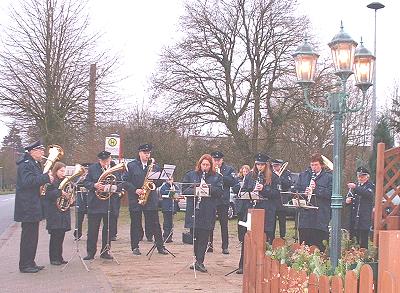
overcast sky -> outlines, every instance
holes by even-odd
[[[145,1],[117,0],[110,1],[100,0],[89,0],[89,13],[92,27],[98,31],[104,32],[104,41],[105,47],[109,47],[120,56],[122,64],[121,69],[121,76],[129,77],[120,84],[120,92],[124,100],[124,105],[129,106],[142,102],[147,95],[148,80],[156,66],[159,52],[164,45],[172,44],[177,35],[176,30],[180,15],[184,13],[183,0],[149,0]],[[318,1],[312,0],[299,0],[299,14],[307,14],[312,22],[313,30],[325,51],[319,52],[324,58],[330,55],[327,44],[340,29],[340,21],[343,21],[345,31],[358,43],[362,35],[366,47],[373,53],[374,37],[374,11],[365,6],[373,1],[353,0]],[[390,0],[392,1],[380,1],[387,7],[377,12],[377,85],[378,107],[385,104],[385,98],[396,80],[399,80],[400,66],[400,60],[391,56],[397,53],[400,42],[396,33],[400,25],[399,15],[400,9],[400,1]],[[11,0],[0,0],[0,24],[4,25],[6,20],[8,6]],[[0,118],[0,140],[7,134],[7,130],[3,123],[4,117]]]

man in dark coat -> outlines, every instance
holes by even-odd
[[[323,243],[324,240],[328,241],[329,237],[329,232],[328,227],[331,217],[332,176],[332,174],[324,170],[324,162],[320,154],[313,154],[311,157],[310,168],[300,174],[298,182],[295,186],[295,190],[299,192],[305,193],[306,197],[310,198],[310,205],[317,207],[319,209],[307,208],[301,208],[299,212],[299,224],[298,224],[300,243],[304,243],[307,245],[316,245],[321,251],[325,251],[325,246]]]
[[[130,233],[131,239],[131,247],[133,255],[141,255],[139,248],[139,242],[142,235],[141,229],[142,225],[142,212],[146,215],[150,225],[149,229],[153,232],[158,253],[165,255],[168,254],[164,246],[158,212],[159,197],[156,189],[152,190],[149,190],[149,195],[146,203],[140,204],[139,201],[139,197],[143,197],[146,191],[143,187],[146,177],[150,171],[149,168],[152,168],[152,172],[160,171],[160,167],[156,163],[152,164],[151,156],[152,144],[143,144],[138,147],[138,158],[128,163],[128,171],[123,175],[124,187],[128,192],[130,217],[131,219]],[[162,184],[162,180],[154,180],[153,183],[156,188]]]
[[[279,222],[279,230],[280,238],[285,238],[286,232],[286,215],[287,211],[283,204],[288,202],[288,195],[284,193],[290,190],[292,182],[291,177],[291,172],[286,169],[282,171],[281,169],[284,163],[284,161],[280,159],[272,159],[271,163],[273,170],[273,176],[275,180],[272,181],[277,182],[277,188],[280,192],[279,197],[272,199],[276,209],[273,230],[275,234],[277,219]]]
[[[84,260],[93,260],[97,250],[97,242],[100,224],[103,221],[102,234],[102,246],[100,254],[100,257],[104,259],[113,259],[112,255],[108,252],[111,245],[109,230],[109,220],[108,213],[111,208],[110,204],[112,200],[104,200],[97,197],[96,192],[104,192],[108,190],[116,190],[116,185],[110,186],[104,182],[98,182],[98,180],[104,171],[106,171],[110,166],[111,161],[110,152],[106,151],[102,151],[97,155],[98,159],[98,163],[91,164],[88,170],[88,172],[84,181],[84,186],[88,191],[87,202],[88,200],[88,228],[87,251],[87,255]]]
[[[211,153],[216,172],[223,176],[223,188],[224,192],[222,197],[217,199],[217,204],[216,209],[221,228],[222,246],[222,254],[229,254],[228,245],[229,245],[228,226],[229,221],[228,216],[228,211],[230,204],[230,188],[236,185],[238,181],[237,181],[235,172],[234,168],[228,165],[224,161],[224,154],[220,151],[215,151]],[[213,231],[211,231],[210,238],[210,242],[208,251],[211,252],[213,251]]]
[[[44,154],[44,147],[39,140],[25,147],[26,153],[16,162],[18,166],[17,175],[15,203],[14,220],[21,223],[22,230],[21,235],[19,268],[22,273],[36,273],[45,267],[37,266],[34,259],[36,254],[39,232],[39,223],[43,218],[43,213],[40,195],[40,187],[48,183],[52,183],[54,178],[50,171],[48,174],[43,174],[40,162]]]
[[[349,182],[347,186],[351,191],[352,196],[346,197],[346,204],[351,206],[350,223],[350,238],[356,237],[357,242],[361,248],[365,248],[368,249],[368,237],[372,223],[371,222],[371,217],[374,201],[375,185],[369,180],[370,176],[370,173],[368,169],[364,167],[359,167],[357,170],[357,175],[358,183]]]

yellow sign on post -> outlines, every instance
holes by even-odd
[[[105,150],[111,153],[111,156],[119,156],[120,152],[120,137],[106,137],[105,146]]]

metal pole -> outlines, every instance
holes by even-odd
[[[376,115],[377,117],[376,111],[377,113],[376,106],[377,102],[376,87],[377,89],[376,82],[376,72],[377,62],[375,59],[375,63],[373,75],[373,95],[372,99],[371,116],[371,140],[370,144],[371,151],[373,148],[373,138],[374,132],[376,125]],[[376,53],[377,25],[377,10],[381,9],[385,7],[384,5],[378,2],[373,2],[367,5],[367,7],[371,9],[374,9],[374,55],[376,58]]]
[[[340,193],[341,189],[342,161],[342,122],[343,118],[342,105],[344,101],[345,92],[341,93],[333,93],[333,100],[335,109],[334,114],[334,130],[333,153],[333,164],[334,168],[333,172],[332,185],[331,210],[332,210],[331,227],[330,259],[333,267],[337,267],[338,261],[341,255],[341,219],[342,203],[343,199]]]
[[[3,167],[0,167],[0,189],[3,190]]]

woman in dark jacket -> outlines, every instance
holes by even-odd
[[[182,192],[186,195],[196,195],[196,188],[202,187],[205,189],[209,188],[209,197],[187,197],[187,202],[185,218],[185,228],[191,228],[194,232],[194,253],[197,261],[189,268],[204,272],[208,272],[203,263],[210,233],[214,228],[216,217],[216,199],[222,196],[223,192],[223,179],[221,175],[216,173],[213,164],[212,157],[208,154],[204,154],[199,160],[196,165],[195,170],[187,172],[183,180],[184,186]]]
[[[47,186],[46,195],[44,200],[44,204],[46,221],[46,228],[50,236],[49,251],[50,263],[53,265],[60,265],[68,262],[63,259],[62,255],[65,232],[71,230],[71,221],[70,210],[60,211],[57,207],[57,200],[60,196],[69,197],[69,194],[62,190],[58,189],[61,182],[64,179],[66,167],[64,163],[60,162],[56,162],[51,173],[56,177],[53,183]]]

